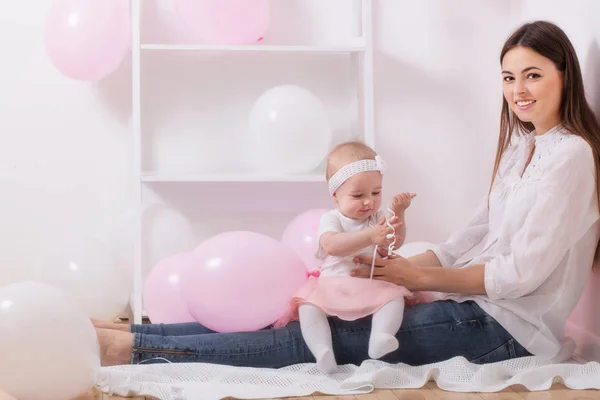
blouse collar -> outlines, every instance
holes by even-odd
[[[532,137],[535,141],[536,145],[546,143],[550,141],[555,137],[559,135],[563,132],[563,127],[561,123],[559,123],[545,133],[541,135],[536,135],[536,131],[535,130],[531,132]]]

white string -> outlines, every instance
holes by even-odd
[[[377,253],[378,246],[376,245],[373,253],[371,269],[370,274],[370,281],[372,281],[375,265],[375,260]]]
[[[386,221],[387,226],[388,226],[392,229],[392,233],[387,235],[387,238],[393,238],[393,241],[389,244],[388,249],[388,257],[392,255],[393,253],[393,247],[396,242],[395,228],[393,226],[389,221],[393,219],[396,215],[394,211],[389,205],[387,209],[390,215],[388,219]]]
[[[391,217],[386,218],[386,225],[392,229],[392,233],[388,234],[387,237],[389,239],[393,238],[392,242],[388,245],[388,256],[383,258],[385,259],[393,254],[393,247],[396,241],[395,229],[393,225],[389,221],[395,217],[396,215],[392,208],[388,207],[387,209]],[[375,260],[377,255],[378,245],[376,245],[373,253],[371,269],[370,274],[370,281],[372,281],[375,265]]]

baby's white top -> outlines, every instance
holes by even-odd
[[[320,236],[327,232],[355,232],[363,230],[376,225],[384,215],[383,211],[378,211],[368,218],[364,220],[357,220],[344,216],[337,208],[324,214],[321,219],[318,232],[319,242],[316,257],[324,261],[320,271],[322,276],[341,276],[348,275],[350,271],[356,268],[356,264],[353,262],[353,258],[358,255],[365,255],[372,256],[375,246],[371,245],[355,253],[345,257],[332,256],[325,252],[320,243]]]

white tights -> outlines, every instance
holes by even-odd
[[[333,373],[338,368],[333,351],[331,332],[326,314],[319,308],[309,303],[299,305],[299,317],[303,338],[316,360],[318,369],[326,373]],[[378,359],[389,353],[394,351],[400,346],[395,336],[402,324],[404,308],[404,297],[399,297],[385,305],[372,315],[372,328],[369,343],[368,354],[371,359]]]

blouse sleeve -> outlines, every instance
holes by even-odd
[[[435,254],[443,267],[452,267],[456,262],[459,259],[470,251],[486,237],[489,231],[489,218],[488,195],[486,194],[479,202],[475,211],[466,225],[462,228],[452,233],[446,241],[440,244],[435,246],[431,249]],[[514,144],[511,144],[505,151],[496,176],[495,185],[497,185],[499,180],[512,168],[519,154],[523,142],[518,141]]]
[[[476,246],[488,234],[489,227],[487,194],[479,203],[475,212],[465,227],[451,234],[445,242],[435,246],[431,249],[438,259],[443,267],[450,267],[454,265],[457,260]]]
[[[538,184],[535,205],[529,210],[523,225],[511,240],[511,244],[506,253],[498,255],[485,264],[484,282],[487,294],[490,299],[502,299],[517,298],[533,292],[545,281],[558,266],[573,244],[579,240],[598,219],[596,192],[595,165],[591,149],[586,142],[576,139],[553,154]]]

